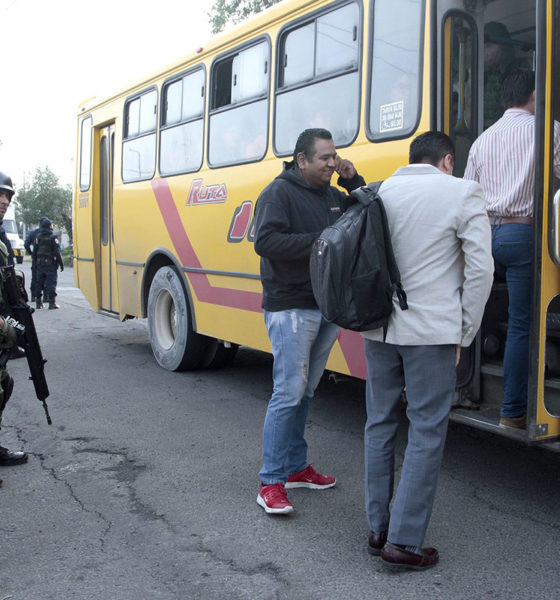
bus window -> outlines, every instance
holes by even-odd
[[[370,72],[369,106],[367,127],[368,137],[374,141],[406,137],[414,131],[419,120],[423,50],[422,40],[424,4],[421,0],[376,0],[374,4],[373,19],[373,45]]]
[[[152,89],[125,103],[124,116],[125,129],[123,137],[122,176],[123,182],[135,181],[149,179],[153,176],[155,169],[156,134],[157,110],[157,91]]]
[[[203,69],[199,69],[163,86],[162,119],[160,135],[160,147],[159,168],[161,175],[168,175],[195,171],[199,169],[202,163],[203,149],[203,124],[205,88],[205,73]]]
[[[476,48],[478,47],[475,24],[471,17],[462,13],[451,12],[444,21],[444,48],[441,56],[449,57],[449,65],[446,60],[442,61],[444,88],[443,104],[444,108],[444,131],[448,133],[454,142],[456,151],[455,156],[454,175],[461,177],[465,169],[470,147],[477,136],[477,110],[476,101],[477,71]]]
[[[260,160],[266,153],[268,121],[268,98],[270,63],[270,48],[267,41],[263,40],[256,44],[218,61],[213,65],[211,75],[211,86],[212,90],[208,158],[211,167]]]
[[[319,16],[312,21],[288,30],[281,35],[280,43],[274,141],[276,154],[285,155],[292,153],[299,132],[310,127],[323,127],[331,131],[335,145],[339,147],[350,144],[357,134],[359,122],[359,70],[361,32],[359,7],[355,2]]]
[[[81,124],[80,158],[80,170],[79,183],[80,191],[86,191],[89,189],[91,180],[91,161],[92,149],[91,145],[92,139],[92,117],[86,117]]]

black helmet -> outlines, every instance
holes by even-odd
[[[0,172],[0,190],[4,190],[8,192],[9,197],[11,201],[11,199],[15,192],[11,178],[4,173]]]

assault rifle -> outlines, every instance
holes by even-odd
[[[27,295],[22,283],[20,284],[13,266],[2,266],[0,269],[4,287],[5,301],[8,306],[9,316],[7,320],[16,330],[18,345],[24,348],[30,373],[30,378],[33,382],[37,398],[42,403],[46,416],[47,422],[50,426],[52,422],[45,399],[50,395],[44,372],[44,365],[46,361],[42,354],[37,335],[32,315],[33,311],[27,304]],[[16,321],[15,324],[9,317]]]

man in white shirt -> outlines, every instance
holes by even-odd
[[[410,147],[410,164],[399,169],[382,184],[379,192],[385,206],[394,253],[408,301],[408,311],[394,310],[389,319],[385,340],[382,329],[364,332],[368,372],[366,393],[367,421],[365,433],[366,485],[366,509],[370,530],[368,550],[389,565],[401,568],[426,569],[438,563],[438,551],[434,548],[422,548],[433,504],[455,386],[456,370],[461,346],[469,347],[479,329],[493,277],[490,227],[484,206],[483,192],[480,184],[453,177],[454,147],[450,138],[442,132],[427,132],[415,138]],[[390,513],[389,508],[393,493],[395,443],[399,419],[398,402],[406,382],[407,393],[408,441],[399,484]]]
[[[533,269],[533,206],[535,175],[534,151],[535,129],[535,78],[533,72],[526,70],[513,70],[504,79],[502,86],[502,101],[506,109],[502,117],[481,135],[471,147],[464,178],[479,182],[484,190],[486,206],[492,228],[492,248],[497,274],[506,278],[509,299],[507,336],[503,362],[504,372],[503,381],[504,397],[501,410],[500,426],[524,429],[526,425],[529,349],[529,334]],[[560,177],[560,124],[554,123],[554,173]]]

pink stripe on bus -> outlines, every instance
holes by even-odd
[[[189,268],[203,268],[183,226],[168,184],[165,179],[152,180],[152,187],[165,224],[182,266]],[[195,294],[200,301],[223,306],[258,312],[262,312],[262,294],[212,286],[208,280],[207,274],[188,272],[186,274]],[[351,375],[364,379],[366,378],[366,365],[363,340],[359,333],[341,329],[338,340],[340,345]]]
[[[152,187],[165,224],[182,266],[189,268],[203,268],[183,226],[168,184],[166,180],[159,179],[152,181]],[[187,272],[187,276],[197,297],[200,301],[257,312],[262,312],[261,303],[263,294],[226,288],[215,287],[210,284],[207,274]]]
[[[366,379],[367,370],[364,347],[364,341],[361,335],[357,332],[344,329],[341,328],[338,339],[339,343],[351,375],[362,379]]]

